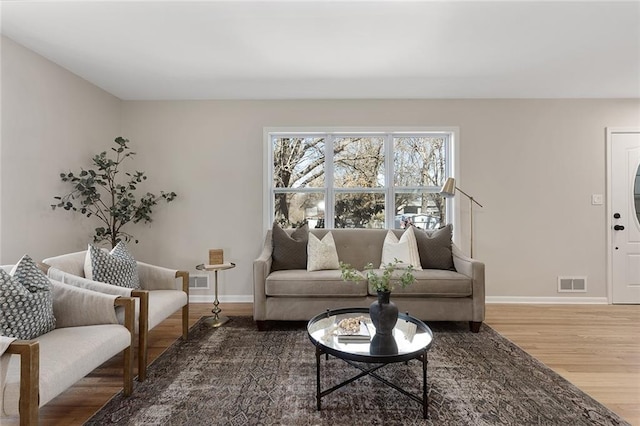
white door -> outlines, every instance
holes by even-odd
[[[611,131],[609,135],[610,162],[609,166],[610,174],[610,207],[609,212],[610,236],[612,293],[612,302],[623,304],[640,304],[640,132],[623,132]]]

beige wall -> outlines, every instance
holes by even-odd
[[[147,189],[177,191],[178,197],[172,204],[157,206],[153,225],[136,225],[129,229],[142,241],[131,248],[139,260],[192,271],[196,264],[206,262],[208,248],[224,248],[226,259],[236,261],[238,268],[220,273],[221,295],[251,300],[251,263],[260,251],[263,238],[263,131],[265,127],[394,126],[457,126],[460,130],[460,173],[457,177],[459,186],[486,206],[475,210],[475,256],[487,263],[487,296],[558,297],[606,297],[606,227],[605,206],[591,206],[591,194],[605,194],[605,127],[610,126],[640,126],[640,100],[523,100],[239,101],[123,102],[41,57],[3,38],[2,51],[2,137],[0,151],[1,204],[0,211],[0,262],[9,264],[27,251],[37,259],[84,248],[92,229],[84,218],[50,210],[51,197],[66,189],[57,178],[60,172],[88,165],[88,159],[99,149],[107,149],[116,135],[128,137],[137,153],[135,168],[148,173]],[[588,294],[557,294],[557,275],[588,276]],[[461,245],[468,251],[468,213],[466,199],[461,199]]]
[[[60,195],[67,189],[58,178],[60,172],[74,170],[87,165],[87,160],[99,150],[108,148],[110,143],[120,133],[120,100],[7,38],[1,38],[2,123],[0,145],[0,263],[7,264],[16,262],[23,254],[29,253],[35,260],[83,247],[92,228],[87,222],[64,211],[51,211],[53,196]]]
[[[187,268],[206,261],[208,248],[224,248],[226,257],[237,262],[237,269],[221,273],[222,295],[251,295],[251,263],[260,250],[263,237],[263,127],[284,126],[458,126],[460,130],[460,173],[457,177],[459,186],[486,206],[475,210],[475,256],[486,262],[487,292],[489,296],[554,297],[606,297],[606,228],[605,205],[591,206],[591,194],[605,194],[605,127],[610,126],[640,126],[640,100],[460,100],[382,101],[229,101],[123,102],[123,133],[136,142],[141,169],[148,172],[157,188],[176,190],[179,196],[174,205],[160,208],[154,226],[141,231],[142,242],[137,248],[142,255],[176,267]],[[557,294],[558,275],[588,276],[587,294]],[[461,245],[468,250],[468,209],[466,199],[461,199]]]

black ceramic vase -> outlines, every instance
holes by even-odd
[[[376,335],[392,335],[393,328],[394,328],[398,318],[398,309],[394,302],[390,302],[390,291],[377,291],[378,300],[370,305],[369,311],[372,322],[376,329]]]
[[[381,335],[376,333],[371,341],[370,346],[370,353],[373,355],[394,355],[398,354],[398,349],[396,341],[394,336],[390,334],[386,335]]]

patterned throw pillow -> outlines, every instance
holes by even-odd
[[[290,236],[274,222],[272,230],[272,242],[273,246],[271,271],[297,269],[307,269],[307,264],[308,225],[306,224],[296,229]]]
[[[309,271],[324,270],[335,270],[340,269],[339,260],[334,240],[331,232],[329,232],[320,240],[314,235],[310,233],[308,237],[308,251],[307,270]]]
[[[398,259],[402,264],[411,265],[417,270],[422,269],[415,234],[412,226],[409,226],[402,235],[399,240],[392,231],[388,231],[383,244],[382,258],[380,267],[382,268],[389,263],[394,263],[395,259]]]
[[[124,242],[120,241],[109,253],[91,244],[88,246],[87,257],[85,261],[85,276],[92,280],[128,288],[140,288],[139,278],[137,268],[137,263],[132,254],[128,251]]]
[[[56,324],[53,312],[53,299],[50,282],[28,255],[24,255],[20,261],[15,265],[10,275],[0,268],[0,334],[5,336],[28,340],[33,339],[54,329]]]
[[[439,229],[432,231],[417,231],[416,236],[421,262],[423,269],[432,269],[455,270],[452,254],[452,225],[449,224]]]

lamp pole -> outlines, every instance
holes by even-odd
[[[483,207],[480,203],[475,200],[473,196],[471,196],[456,186],[455,188],[461,193],[468,197],[470,206],[470,257],[473,258],[473,235],[474,237],[473,228],[473,205],[474,203],[481,207],[482,208]]]
[[[474,203],[481,207],[483,207],[480,203],[475,200],[473,196],[471,196],[459,188],[455,184],[455,179],[451,177],[447,179],[440,192],[443,197],[453,197],[456,190],[460,192],[464,195],[469,198],[470,206],[470,257],[474,258],[473,257],[473,205]]]

